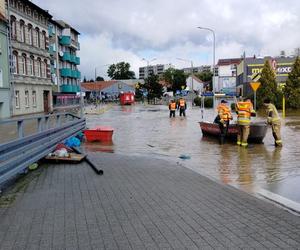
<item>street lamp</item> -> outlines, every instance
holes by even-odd
[[[211,32],[212,32],[213,36],[213,77],[212,81],[213,93],[215,92],[215,46],[216,48],[215,44],[216,46],[215,37],[215,33],[213,29],[205,27],[196,27],[203,30],[207,30]]]
[[[193,80],[194,74],[193,61],[191,60],[180,58],[175,58],[178,60],[187,61],[185,62],[190,62],[191,63],[192,75],[192,82],[191,80],[192,86],[192,93],[194,91],[193,86]]]
[[[149,63],[156,60],[158,59],[154,58],[150,60],[144,59],[146,58],[142,58],[142,60],[147,62],[147,77],[148,79],[149,71]]]

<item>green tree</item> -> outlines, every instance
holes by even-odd
[[[159,98],[162,96],[163,92],[163,86],[159,83],[159,79],[158,75],[150,75],[145,81],[144,87],[148,92],[148,99]]]
[[[300,107],[300,61],[299,57],[297,57],[294,63],[292,71],[289,73],[288,78],[286,82],[286,84],[283,90],[283,93],[286,99],[287,103],[287,107],[295,109]]]
[[[100,76],[97,76],[96,79],[96,81],[104,81],[104,78]]]
[[[170,68],[166,70],[163,75],[163,79],[170,84],[173,92],[175,92],[178,90],[182,90],[182,85],[185,89],[186,85],[186,76],[183,70],[173,69],[175,68]]]
[[[265,98],[270,98],[271,102],[275,103],[277,98],[278,92],[275,73],[271,67],[270,62],[267,60],[264,65],[261,74],[260,82],[261,84],[257,91],[257,107],[261,107]]]
[[[130,64],[126,62],[118,62],[120,63],[110,65],[108,69],[107,73],[110,78],[115,80],[126,79],[135,79],[135,73],[132,71],[130,71]]]
[[[87,80],[85,76],[84,77],[83,82],[87,82]]]
[[[204,71],[203,71],[199,73],[198,73],[194,75],[200,79],[200,80],[204,82],[209,83],[209,89],[212,90],[212,81],[213,73],[211,71],[207,70],[206,70]]]

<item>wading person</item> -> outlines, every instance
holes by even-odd
[[[248,137],[250,133],[250,126],[251,116],[256,116],[254,109],[253,111],[253,106],[250,100],[248,99],[245,101],[240,101],[236,103],[236,112],[238,117],[237,118],[238,130],[237,141],[237,145],[244,146],[242,147],[247,147],[248,145]]]
[[[282,146],[281,134],[280,131],[281,127],[281,123],[279,115],[275,105],[270,102],[270,98],[269,100],[268,98],[264,100],[264,105],[266,109],[267,117],[267,122],[272,128],[272,132],[275,142],[275,146]]]
[[[234,119],[232,117],[232,115],[230,109],[227,104],[227,101],[225,100],[221,100],[221,102],[218,106],[217,108],[218,116],[219,117],[218,122],[221,134],[220,135],[220,144],[223,144],[225,140],[225,138],[227,134],[230,120]]]
[[[186,116],[185,112],[187,105],[186,107],[186,103],[184,99],[182,98],[180,98],[178,103],[178,107],[180,116],[184,115],[183,116],[185,117]]]
[[[176,108],[176,104],[175,100],[171,100],[171,101],[169,105],[170,116],[169,114],[170,118],[173,117],[171,116],[175,117]]]

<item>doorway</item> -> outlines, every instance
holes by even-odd
[[[44,111],[45,113],[49,113],[49,91],[44,91],[43,94]]]

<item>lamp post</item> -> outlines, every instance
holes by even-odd
[[[147,77],[148,79],[149,71],[149,66],[150,62],[155,61],[153,60],[158,60],[156,58],[150,59],[152,60],[148,60],[144,58],[142,58],[142,60],[147,62]]]
[[[196,27],[203,30],[207,30],[211,32],[212,32],[213,36],[213,77],[212,81],[213,93],[215,92],[215,49],[216,45],[215,38],[215,33],[213,29],[205,27]]]
[[[192,63],[191,64],[192,75],[191,73],[192,78],[191,82],[192,86],[192,93],[194,91],[193,86],[193,80],[194,74],[193,61],[191,60],[180,58],[176,58],[176,59],[188,62]]]

